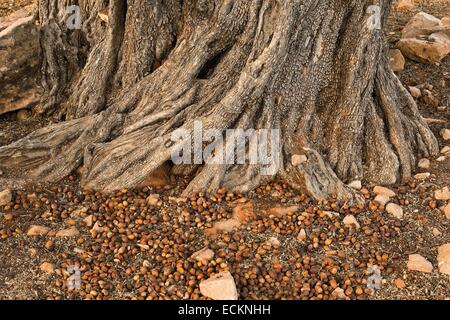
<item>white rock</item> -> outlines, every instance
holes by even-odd
[[[441,135],[444,140],[446,141],[450,140],[450,129],[442,129],[441,131]]]
[[[389,203],[386,207],[386,211],[393,216],[398,219],[404,218],[403,217],[403,209],[398,205],[394,203]]]
[[[431,273],[433,269],[432,263],[422,256],[418,254],[412,254],[414,255],[409,255],[409,260],[407,264],[407,266],[408,270],[417,271],[427,273]]]
[[[348,215],[343,219],[343,223],[348,226],[348,225],[352,225],[356,227],[356,229],[359,229],[360,227],[360,225],[356,218],[352,215]]]
[[[360,180],[355,180],[348,184],[349,187],[356,190],[361,190],[362,186],[362,184]]]
[[[414,178],[417,180],[425,180],[427,179],[432,175],[428,172],[424,172],[426,173],[420,173],[415,175]]]
[[[278,238],[275,237],[271,237],[270,239],[269,237],[268,243],[272,246],[278,247],[282,244],[281,243],[278,239]]]
[[[305,229],[302,228],[299,233],[297,237],[298,240],[300,241],[304,241],[307,237],[307,235]]]
[[[9,204],[12,200],[12,194],[10,190],[8,189],[7,189],[0,192],[0,206],[5,206]]]
[[[201,294],[205,296],[214,300],[238,300],[238,295],[234,279],[230,272],[226,271],[218,274],[200,283],[200,290]]]
[[[425,159],[421,159],[418,164],[418,167],[422,169],[429,169],[430,167],[430,161],[431,160],[423,158]]]
[[[450,153],[450,146],[446,146],[442,148],[440,152],[445,155]]]
[[[433,235],[437,237],[441,236],[442,234],[437,228],[433,228],[432,231]]]
[[[390,197],[386,195],[377,195],[374,200],[376,202],[382,206],[384,206],[390,201]]]
[[[83,220],[87,227],[92,227],[93,223],[93,220],[94,216],[92,215],[90,215],[85,218]]]
[[[438,27],[442,25],[442,22],[437,18],[431,15],[424,12],[420,12],[413,17],[408,23],[402,31],[402,39],[409,38],[415,38],[423,34],[423,29],[430,29]]]

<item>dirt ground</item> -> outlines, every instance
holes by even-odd
[[[227,270],[234,276],[241,299],[334,299],[333,292],[340,287],[349,299],[450,299],[450,276],[438,273],[437,247],[450,242],[450,222],[441,211],[444,202],[435,200],[434,191],[450,185],[450,155],[442,163],[431,159],[429,179],[390,187],[395,191],[394,202],[403,206],[404,218],[395,219],[374,202],[373,185],[365,184],[362,191],[366,198],[365,206],[353,207],[332,200],[317,202],[292,190],[281,181],[275,181],[245,195],[223,193],[210,198],[200,195],[185,202],[178,198],[187,182],[182,179],[173,180],[164,188],[122,191],[110,196],[80,190],[76,173],[51,188],[15,193],[11,206],[0,207],[0,299],[166,299],[203,298],[199,292],[199,282],[214,273]],[[450,55],[439,64],[433,65],[407,61],[405,70],[397,74],[405,86],[428,84],[439,103],[438,107],[428,105],[425,100],[417,100],[424,118],[438,119],[430,124],[442,148],[445,144],[438,131],[450,126]],[[400,12],[393,10],[386,30],[391,47],[395,47],[404,26],[415,13],[424,11],[440,18],[450,15],[450,1],[417,1],[415,10]],[[24,122],[17,121],[15,113],[0,116],[0,146],[7,144],[48,123],[49,119],[30,118]],[[242,208],[251,218],[236,231],[219,235],[215,238],[208,236],[208,230],[215,222],[231,218],[234,208]],[[418,253],[434,264],[431,274],[407,270],[408,255]],[[378,265],[383,280],[379,290],[369,290],[367,283],[371,275],[369,265]],[[205,264],[197,263],[190,255],[206,246],[215,252],[215,259]],[[81,273],[81,289],[68,290],[69,266],[78,266]],[[32,1],[0,0],[0,17]],[[52,230],[45,236],[26,236],[31,225],[46,226]],[[67,238],[55,236],[55,231],[76,227],[80,234]],[[343,219],[347,214],[354,214],[361,228],[344,226]],[[283,216],[270,215],[270,209],[279,207],[292,208]],[[146,200],[150,194],[159,194],[159,202],[149,205]],[[54,267],[52,274],[42,271],[40,267],[46,261]],[[88,226],[84,220],[91,215],[97,229]],[[298,237],[301,228],[306,231],[306,240]]]

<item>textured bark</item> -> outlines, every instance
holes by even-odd
[[[216,0],[205,1],[119,0],[103,1],[88,0],[70,1],[40,0],[41,42],[43,57],[43,80],[46,96],[38,111],[54,113],[67,120],[40,130],[21,140],[0,148],[1,183],[18,188],[37,182],[44,183],[59,180],[84,162],[83,187],[107,191],[138,186],[157,168],[171,158],[170,137],[175,128],[193,130],[194,121],[201,120],[204,128],[281,129],[283,145],[279,174],[295,187],[319,199],[333,194],[344,200],[354,195],[344,183],[357,178],[366,178],[377,183],[390,184],[410,178],[418,159],[436,154],[438,149],[436,140],[419,113],[415,102],[389,68],[386,43],[382,30],[372,28],[372,15],[366,10],[375,2],[367,0],[311,0],[297,1],[255,0],[244,1]],[[175,171],[196,170],[197,174],[186,190],[186,194],[198,191],[214,192],[220,187],[243,192],[256,188],[266,177],[261,176],[258,165],[204,165],[198,167],[178,167]],[[81,31],[66,31],[64,15],[57,13],[70,2],[79,4],[82,9],[83,27]],[[382,0],[377,2],[384,21],[392,1]],[[108,5],[109,21],[104,24],[96,14]],[[306,155],[307,162],[292,166],[292,155]]]

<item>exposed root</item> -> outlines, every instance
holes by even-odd
[[[107,192],[139,186],[155,170],[172,157],[172,133],[181,128],[195,136],[195,121],[201,121],[204,129],[214,129],[223,135],[227,129],[280,129],[282,146],[276,165],[279,174],[295,187],[317,199],[323,199],[332,194],[340,199],[355,200],[355,193],[344,184],[353,179],[367,178],[375,182],[390,184],[412,176],[418,157],[437,154],[437,142],[419,113],[413,99],[388,67],[387,50],[382,32],[370,28],[367,8],[373,1],[308,1],[253,0],[249,1],[187,1],[147,2],[140,0],[110,2],[108,26],[99,25],[94,18],[101,5],[92,6],[82,33],[91,45],[86,64],[73,80],[72,69],[61,63],[71,54],[83,52],[80,48],[72,52],[61,27],[61,20],[43,25],[46,43],[52,39],[57,42],[56,50],[44,47],[48,84],[45,110],[53,108],[61,101],[63,89],[70,83],[71,96],[60,112],[69,119],[76,119],[42,129],[13,144],[0,148],[0,167],[6,174],[0,182],[15,187],[22,187],[33,182],[51,182],[61,179],[83,161],[84,165],[83,187]],[[185,195],[200,191],[214,192],[221,187],[240,192],[250,191],[277,173],[264,175],[261,163],[199,163],[195,165],[175,166],[174,173],[198,173],[185,191]],[[305,154],[308,160],[294,168],[290,159],[296,154]],[[384,16],[392,1],[382,0],[381,11]],[[158,33],[154,37],[147,32],[147,28]],[[51,17],[51,13],[41,10],[44,15]],[[148,10],[139,13],[138,6]]]
[[[68,175],[82,163],[85,151],[93,145],[107,141],[116,129],[122,125],[123,117],[119,114],[112,114],[108,112],[103,112],[91,117],[87,117],[48,126],[38,130],[18,141],[6,146],[0,147],[0,170],[4,173],[0,178],[0,185],[18,189],[31,185],[50,183],[60,180]]]

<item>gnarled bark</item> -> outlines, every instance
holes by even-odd
[[[202,121],[203,127],[224,131],[231,128],[280,129],[283,143],[278,172],[292,185],[318,199],[334,194],[341,198],[350,198],[354,195],[344,183],[357,178],[367,178],[375,182],[389,184],[410,178],[418,158],[437,154],[437,142],[419,113],[416,104],[388,66],[386,42],[382,30],[374,27],[372,1],[313,0],[299,1],[255,0],[167,1],[109,0],[109,21],[105,26],[95,16],[104,6],[102,1],[79,0],[86,19],[78,36],[90,45],[82,46],[71,38],[73,32],[64,30],[63,19],[51,18],[54,11],[43,10],[66,1],[41,0],[40,11],[43,32],[44,74],[47,103],[42,110],[57,112],[69,120],[40,130],[17,142],[0,148],[0,169],[6,174],[0,178],[0,183],[20,188],[32,182],[51,182],[61,179],[84,161],[83,186],[108,192],[126,187],[135,187],[171,157],[171,134],[177,129],[194,130],[194,121]],[[266,177],[262,176],[258,165],[223,165],[203,164],[185,192],[203,191],[213,192],[222,186],[243,192],[255,189]],[[382,24],[392,2],[384,0],[378,2]],[[293,155],[305,155],[307,161],[294,166],[291,160]],[[86,64],[75,63],[78,57],[86,53]]]

